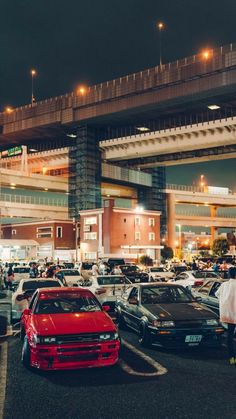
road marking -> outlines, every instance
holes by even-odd
[[[150,373],[139,372],[132,369],[126,362],[121,359],[119,360],[119,364],[124,371],[131,375],[142,376],[150,377],[155,376],[163,375],[167,373],[168,371],[166,368],[138,349],[126,341],[126,340],[122,339],[122,344],[128,348],[130,350],[143,359],[149,364],[156,370],[156,372]]]
[[[1,345],[0,362],[0,419],[3,419],[4,408],[5,398],[6,389],[7,373],[7,359],[8,355],[7,351],[8,345],[7,347],[7,342],[3,342]]]

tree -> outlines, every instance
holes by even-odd
[[[212,245],[212,251],[214,255],[221,256],[221,257],[225,255],[229,249],[229,245],[227,239],[223,238],[219,238],[215,239]]]
[[[146,255],[142,255],[139,259],[139,263],[146,266],[151,266],[153,264],[153,260],[150,256]]]
[[[166,246],[165,245],[163,249],[161,249],[161,255],[164,260],[168,259],[172,259],[174,254],[173,249],[170,247]]]

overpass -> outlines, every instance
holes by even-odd
[[[181,229],[185,226],[199,227],[206,228],[210,228],[211,232],[211,240],[213,241],[216,237],[217,230],[220,228],[228,229],[236,229],[236,195],[234,194],[226,188],[222,188],[204,187],[206,188],[182,185],[167,185],[165,192],[167,195],[168,217],[168,244],[173,248],[175,247],[176,233],[176,225]]]
[[[236,83],[236,44],[230,44],[209,51],[208,55],[199,54],[102,83],[60,96],[17,108],[0,114],[0,148],[3,150],[12,146],[22,144],[38,152],[63,148],[68,148],[70,180],[69,185],[70,198],[69,203],[71,217],[78,217],[79,211],[101,207],[102,164],[112,162],[121,167],[126,165],[130,169],[143,170],[153,178],[150,186],[140,184],[137,193],[138,201],[145,203],[146,209],[162,210],[165,225],[165,210],[163,190],[165,180],[164,165],[203,160],[207,158],[235,157],[235,129],[236,103],[235,97]],[[114,182],[121,182],[118,177]]]

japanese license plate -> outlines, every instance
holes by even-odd
[[[202,338],[202,335],[187,335],[185,338],[185,342],[188,343],[194,343],[198,342],[197,343],[201,342]]]

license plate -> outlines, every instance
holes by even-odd
[[[185,342],[188,343],[190,343],[201,342],[202,338],[202,335],[187,335],[185,338]]]

